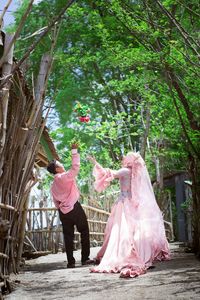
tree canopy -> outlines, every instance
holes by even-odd
[[[147,157],[160,153],[165,156],[165,166],[168,170],[185,168],[186,157],[190,152],[198,157],[199,119],[199,65],[198,61],[199,57],[198,36],[199,32],[198,15],[199,1],[192,1],[188,7],[187,1],[87,1],[75,2],[69,9],[59,24],[59,34],[54,55],[54,61],[53,70],[50,78],[46,103],[54,98],[55,104],[54,109],[58,116],[60,125],[52,134],[57,141],[59,150],[68,149],[69,141],[78,134],[79,139],[95,152],[100,160],[105,158],[106,152],[115,162],[125,152],[129,150],[139,150],[144,152],[145,147]],[[23,29],[17,44],[16,55],[22,56],[30,45],[62,7],[65,1],[50,1],[41,1],[34,6]],[[49,50],[53,34],[46,36],[31,55],[25,65],[30,79],[37,71],[42,53]],[[88,104],[91,109],[91,123],[83,125],[76,121],[76,117],[73,111],[76,101]],[[16,13],[16,23],[18,22],[27,5],[26,0]]]

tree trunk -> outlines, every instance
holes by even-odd
[[[192,189],[193,207],[193,249],[197,256],[200,257],[200,162],[195,157],[190,155],[189,157],[190,163],[189,168],[189,172],[191,177],[192,183]]]
[[[146,110],[146,118],[145,123],[143,120],[144,134],[142,139],[141,148],[141,155],[145,161],[146,148],[147,146],[147,141],[149,133],[150,125],[150,109],[149,104],[148,102],[148,106]]]

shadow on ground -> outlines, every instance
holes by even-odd
[[[83,267],[80,264],[80,251],[75,251],[75,258],[78,266],[74,269],[67,269],[66,264],[66,258],[65,253],[51,255],[26,262],[26,264],[21,273],[16,277],[13,277],[13,282],[17,277],[19,283],[15,285],[15,289],[13,293],[6,297],[6,300],[30,300],[34,299],[41,300],[58,300],[62,299],[95,300],[107,300],[108,296],[110,300],[124,300],[128,299],[141,300],[145,299],[152,300],[167,300],[176,299],[181,300],[185,299],[190,300],[194,300],[199,299],[200,289],[200,263],[193,254],[184,252],[184,249],[177,244],[171,244],[172,255],[172,259],[169,261],[155,263],[155,268],[147,270],[147,273],[136,278],[128,279],[119,278],[119,274],[108,274],[90,273],[88,265]],[[94,257],[100,248],[91,248],[91,257]]]

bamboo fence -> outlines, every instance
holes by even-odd
[[[47,207],[36,207],[27,209],[27,224],[26,228],[25,239],[24,256],[29,257],[35,257],[41,254],[50,253],[56,253],[59,251],[64,251],[62,227],[59,221],[58,213],[56,208],[52,207],[51,208]],[[106,223],[110,213],[101,209],[85,205],[82,205],[87,217],[89,227],[90,235],[90,240],[91,246],[97,246],[102,245]],[[74,248],[76,249],[80,248],[80,234],[75,230]]]
[[[59,218],[57,210],[55,207],[33,207],[27,209],[27,217],[26,230],[24,244],[24,256],[27,258],[31,258],[50,253],[56,253],[59,251],[64,251],[62,228]],[[82,204],[82,206],[85,211],[87,218],[89,226],[90,236],[90,246],[98,246],[102,245],[103,241],[106,224],[110,213],[106,210]],[[168,202],[166,201],[168,205],[163,209],[163,213],[166,219],[164,220],[166,235],[169,241],[174,241],[173,225],[172,214],[170,203],[171,199],[169,194],[168,196]],[[74,249],[80,248],[80,235],[75,229]],[[103,201],[109,203],[112,199],[107,198]],[[90,201],[90,203],[96,204],[98,202],[96,200]],[[104,194],[103,197],[107,197]],[[169,213],[170,219],[168,216]]]

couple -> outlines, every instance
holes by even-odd
[[[162,214],[156,202],[149,175],[142,157],[137,153],[132,152],[126,155],[122,160],[122,168],[117,171],[113,171],[103,167],[92,157],[87,158],[94,164],[93,174],[95,178],[94,188],[99,192],[107,188],[113,179],[119,179],[120,183],[120,194],[117,200],[114,204],[106,226],[103,245],[97,255],[96,261],[100,264],[89,269],[91,272],[112,273],[120,273],[120,277],[134,277],[145,273],[155,260],[160,260],[169,259],[169,247],[166,238]],[[78,201],[79,193],[75,182],[75,178],[78,173],[80,165],[80,160],[76,143],[72,147],[72,166],[70,170],[66,172],[61,164],[56,161],[51,162],[48,167],[48,171],[55,174],[54,180],[51,190],[55,205],[58,209],[63,228],[68,263],[68,267],[75,267],[75,261],[73,257],[74,224],[78,230],[81,234],[82,254],[82,264],[91,264],[95,262],[89,259],[89,233],[88,226],[85,214],[81,206]]]

